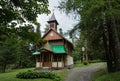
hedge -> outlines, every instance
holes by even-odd
[[[25,72],[21,72],[16,75],[17,78],[22,79],[30,79],[43,78],[53,79],[53,81],[61,81],[61,77],[58,75],[54,73],[48,72],[38,72],[29,70]]]

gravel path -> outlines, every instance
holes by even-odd
[[[104,66],[107,64],[103,63],[96,63],[98,64],[89,65],[91,66],[77,68],[73,68],[71,73],[70,73],[65,81],[90,81],[90,80],[92,73],[99,69],[99,68]]]

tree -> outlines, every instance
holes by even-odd
[[[105,48],[106,56],[108,68],[108,71],[111,72],[119,71],[120,69],[120,60],[119,62],[120,56],[120,43],[119,38],[120,36],[118,32],[119,28],[118,28],[120,24],[118,23],[120,20],[120,16],[119,12],[120,6],[119,7],[120,3],[118,0],[89,0],[69,0],[65,1],[62,1],[60,4],[59,8],[61,8],[67,12],[68,13],[73,12],[73,11],[79,15],[80,15],[81,19],[79,25],[79,29],[86,32],[86,37],[87,41],[97,41],[100,43],[101,43],[102,47],[101,46],[102,50],[104,45]],[[95,46],[93,47],[95,48],[98,44],[93,42],[93,43],[91,42],[91,45]]]
[[[31,47],[29,46],[31,45],[27,44],[28,43],[22,40],[19,40],[17,43],[16,47],[15,51],[16,49],[15,55],[16,53],[16,59],[17,59],[15,63],[14,61],[14,66],[15,64],[14,68],[19,68],[32,67],[35,65],[35,60],[33,56],[32,57],[32,52],[29,48]]]
[[[15,49],[15,40],[13,39],[8,39],[3,43],[4,42],[0,42],[0,50],[1,48],[0,55],[0,67],[2,72],[5,72],[7,67],[9,64],[13,64],[16,60]]]
[[[37,26],[39,25],[36,20],[37,15],[40,14],[44,13],[48,14],[50,11],[48,9],[48,1],[46,0],[16,0],[18,1],[14,0],[1,0],[0,3],[0,20],[1,18],[0,25],[0,37],[5,36],[3,35],[11,36],[12,36],[12,37],[16,35],[16,37],[20,38],[18,37],[26,38],[25,36],[29,34],[27,34],[27,32],[25,31],[32,32],[34,32],[34,28],[33,30],[34,25],[38,25]],[[19,25],[21,25],[18,27],[15,26],[19,24]],[[21,26],[22,25],[21,24],[26,24],[23,26]],[[29,37],[30,40],[30,38],[31,37],[27,36],[27,39]],[[14,20],[14,24],[13,22]],[[31,30],[32,28],[32,31]],[[3,38],[0,38],[1,39]]]
[[[35,42],[34,39],[31,38],[34,37],[33,35],[37,34],[35,33],[34,32],[34,25],[38,25],[37,26],[39,25],[36,20],[37,15],[40,14],[44,13],[48,14],[50,11],[48,9],[48,1],[46,0],[16,0],[18,1],[14,0],[1,0],[0,3],[0,20],[1,18],[0,25],[0,39],[2,39],[2,36],[7,35],[5,36],[12,37],[16,37],[24,39],[28,39],[28,37],[30,41],[31,40]],[[15,26],[19,24],[20,26],[18,27]],[[20,24],[24,24],[26,25],[22,26],[21,26],[22,25]],[[27,22],[29,24],[25,24],[25,23]],[[36,38],[35,39],[39,36],[36,37],[35,35]],[[13,22],[14,20],[14,24]],[[29,31],[29,35],[28,33]],[[31,35],[32,37],[30,37]]]
[[[16,20],[21,23],[22,22],[29,21],[33,23],[37,22],[36,21],[36,18],[38,14],[46,13],[47,14],[49,13],[48,6],[48,1],[46,0],[16,0],[18,1],[14,0],[6,0],[8,1],[4,0],[1,0],[0,3],[1,8],[0,9],[0,16],[1,22],[0,20],[0,25],[5,25],[12,21],[12,20]]]
[[[47,23],[46,26],[44,29],[44,33],[47,33],[49,30],[49,25]]]
[[[40,35],[38,33],[34,32],[34,24],[35,26],[39,26],[39,25],[36,20],[37,15],[39,14],[43,14],[43,13],[47,14],[51,11],[48,10],[48,1],[46,0],[0,0],[0,33],[0,48],[4,50],[0,50],[0,56],[1,60],[0,65],[1,65],[5,64],[4,68],[4,72],[8,64],[13,64],[17,62],[23,61],[21,65],[22,67],[26,67],[26,62],[31,62],[31,55],[28,55],[32,52],[29,49],[29,45],[32,44],[36,45],[41,42],[42,42]],[[23,58],[19,60],[15,58]],[[12,42],[15,41],[15,43]],[[27,54],[28,58],[26,56]],[[8,42],[10,43],[7,43]],[[8,54],[10,55],[7,55]],[[8,56],[10,57],[7,57]]]

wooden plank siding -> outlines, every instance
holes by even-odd
[[[51,31],[42,39],[47,40],[53,40],[60,39],[64,39],[62,37],[53,31]],[[52,35],[51,36],[51,34],[52,34]]]
[[[64,40],[64,44],[67,51],[70,56],[72,56],[72,49],[73,51],[72,46],[73,45],[69,44],[69,42],[65,41],[67,40]]]
[[[58,40],[49,41],[50,44],[55,45],[64,45],[64,44],[63,40],[60,39]]]

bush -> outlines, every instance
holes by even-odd
[[[83,63],[84,65],[88,65],[88,62],[84,61]]]
[[[101,62],[101,60],[89,60],[89,63],[97,63]]]
[[[24,79],[31,79],[42,78],[46,78],[53,79],[53,81],[61,81],[61,77],[54,73],[46,72],[39,72],[28,70],[30,71],[25,72],[21,72],[16,75],[17,78]]]

